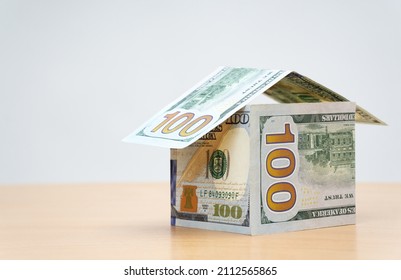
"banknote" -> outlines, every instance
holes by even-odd
[[[141,143],[172,148],[183,148],[194,142],[204,134],[222,122],[228,117],[240,109],[247,103],[273,85],[290,72],[279,70],[269,70],[249,68],[243,68],[221,67],[214,72],[194,87],[186,92],[184,95],[163,109],[151,119],[125,138],[122,141]]]
[[[183,148],[194,142],[204,134],[221,123],[228,117],[250,102],[254,98],[263,93],[281,103],[287,103],[344,102],[348,100],[335,92],[295,72],[280,70],[270,70],[246,68],[220,67],[214,72],[179,98],[160,111],[152,118],[124,139],[125,142],[132,142],[172,148]],[[380,120],[362,108],[358,106],[356,110],[356,121],[377,124],[385,124]]]
[[[176,225],[253,234],[267,233],[353,223],[355,216],[355,104],[348,102],[318,104],[295,104],[249,105],[238,111],[197,141],[184,149],[171,149],[171,202],[172,224]]]
[[[324,109],[312,104],[304,104],[300,106],[292,104],[288,107],[279,108],[267,110],[262,107],[254,108],[253,112],[259,123],[259,145],[260,149],[257,153],[260,161],[260,220],[255,222],[260,224],[259,230],[263,232],[270,232],[275,230],[267,225],[285,223],[279,227],[281,232],[284,228],[299,229],[311,227],[321,223],[328,223],[326,218],[341,220],[343,216],[348,223],[353,223],[355,210],[355,104],[347,102],[345,103],[325,103]]]
[[[268,96],[281,103],[306,103],[329,102],[340,102],[349,101],[349,100],[337,93],[296,72],[291,72],[278,83],[274,85],[265,92]],[[380,124],[385,125],[385,123],[366,110],[357,105],[356,110],[356,116],[355,120],[358,122],[373,124]]]
[[[249,128],[249,111],[241,110],[232,115],[224,122],[216,127],[196,142],[183,149],[171,149],[171,155],[172,171],[171,176],[172,192],[171,196],[173,224],[177,223],[175,219],[213,223],[215,227],[219,224],[242,226],[249,226],[249,188],[248,184],[249,172],[250,141]]]

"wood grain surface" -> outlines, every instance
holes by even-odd
[[[357,184],[357,224],[353,225],[270,235],[252,236],[221,232],[175,227],[170,226],[169,183],[134,183],[128,184],[17,185],[0,186],[0,259],[169,259],[401,259],[401,184]]]

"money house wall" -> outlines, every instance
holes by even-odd
[[[328,113],[340,111],[349,112],[355,111],[355,104],[292,104],[247,106],[230,117],[225,122],[206,134],[194,144],[184,149],[171,149],[171,225],[233,232],[247,234],[264,234],[350,224],[355,223],[355,121],[332,123],[320,123],[318,118],[308,113],[302,118],[294,114],[300,110],[311,112],[311,108],[320,107],[319,111]],[[278,182],[289,182],[285,178],[274,181],[263,175],[269,153],[288,147],[286,143],[275,143],[270,151],[263,148],[266,135],[285,136],[287,124],[288,132],[294,134],[297,162],[300,166],[298,172],[298,212],[288,219],[282,220],[266,215],[267,188]],[[260,120],[275,120],[278,128],[266,131]],[[289,198],[276,197],[276,205],[285,204]],[[288,157],[282,155],[280,160],[288,161]],[[285,168],[276,164],[277,171]],[[284,112],[288,109],[290,113],[282,115],[280,111]],[[265,116],[266,112],[270,112],[271,116]],[[287,191],[278,189],[276,193]],[[283,124],[280,129],[280,118]],[[280,110],[275,113],[276,107]]]

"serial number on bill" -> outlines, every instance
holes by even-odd
[[[199,196],[202,197],[208,198],[227,199],[231,199],[235,200],[238,199],[239,195],[240,195],[239,192],[233,191],[226,191],[208,190],[202,190],[199,192]]]

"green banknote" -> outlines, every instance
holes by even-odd
[[[340,102],[349,101],[348,99],[320,84],[306,77],[295,72],[291,72],[279,82],[264,92],[268,96],[281,103],[307,103],[330,102]],[[356,116],[355,120],[358,122],[374,124],[385,124],[385,123],[364,109],[359,106],[356,106]]]
[[[248,184],[249,172],[250,143],[249,126],[249,111],[238,111],[186,149],[171,149],[172,173],[172,215],[174,219],[213,223],[212,227],[221,224],[249,227],[249,188]]]
[[[340,108],[328,108],[322,112],[318,108],[298,114],[278,115],[271,115],[258,111],[259,121],[260,152],[259,157],[261,170],[260,175],[260,204],[261,212],[260,223],[264,225],[283,222],[291,226],[306,226],[308,221],[319,223],[321,218],[330,217],[353,216],[355,212],[355,195],[354,191],[355,179],[355,108],[348,103]],[[297,109],[292,106],[295,111],[299,111],[302,107]]]
[[[218,125],[249,102],[288,74],[288,71],[278,70],[271,70],[248,68],[243,68],[221,67],[214,72],[179,98],[160,111],[151,119],[125,138],[124,141],[154,145],[171,148],[182,148],[187,146],[194,142],[204,134]]]
[[[279,70],[272,70],[248,68],[221,67],[214,72],[179,98],[160,111],[152,118],[124,139],[126,141],[172,148],[184,148],[196,141],[204,134],[223,122],[227,118],[250,102],[254,98],[263,93],[281,103],[306,103],[329,102],[347,102],[347,99],[333,91],[295,72]],[[385,124],[362,107],[356,106],[356,121],[375,124]]]
[[[334,102],[336,103],[312,104],[248,105],[231,116],[200,139],[185,149],[171,149],[171,190],[172,224],[176,225],[253,234],[269,233],[355,223],[355,104],[348,102]]]

